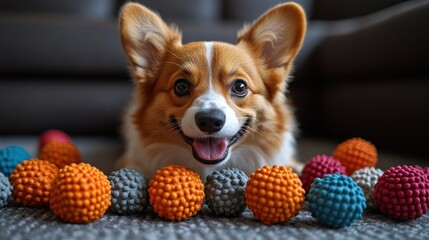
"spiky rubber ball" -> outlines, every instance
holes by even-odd
[[[377,182],[379,177],[383,175],[384,172],[380,169],[372,167],[364,167],[366,168],[359,169],[354,172],[351,176],[352,178],[361,188],[365,196],[366,200],[367,209],[370,210],[375,210],[374,197],[374,187]]]
[[[427,175],[429,180],[429,167],[424,167],[417,165],[413,166],[416,167],[416,168],[421,170],[425,173],[426,177]]]
[[[21,163],[25,160],[29,160],[31,157],[29,153],[23,148],[18,146],[9,146],[0,150],[0,172],[4,174],[8,178],[12,172],[16,167],[17,165]]]
[[[376,147],[371,143],[361,138],[353,138],[343,142],[337,146],[333,153],[333,157],[339,161],[340,161],[342,165],[346,167],[347,174],[352,175],[354,171],[366,167],[374,167],[378,160],[378,155]]]
[[[8,178],[5,175],[0,172],[0,208],[2,208],[8,205],[12,198],[12,193],[13,187],[10,183]]]
[[[47,161],[36,159],[29,159],[31,160],[26,160],[17,166],[10,176],[10,182],[13,187],[12,195],[16,203],[21,204],[27,207],[49,207],[49,199],[51,192],[51,187],[53,180],[58,176],[58,168],[53,164]]]
[[[72,141],[70,136],[64,132],[60,130],[55,129],[51,129],[44,132],[40,135],[39,142],[39,150],[50,141],[65,142],[71,143]]]
[[[292,169],[287,167],[274,165],[273,167],[265,166],[252,173],[247,183],[245,191],[245,197],[248,208],[252,211],[255,217],[263,223],[267,225],[287,222],[293,217],[297,215],[301,208],[304,201],[305,190],[302,187],[302,183],[297,174],[292,171]]]
[[[191,169],[181,166],[169,165],[157,171],[149,184],[149,191],[150,203],[153,207],[155,212],[161,217],[171,221],[181,221],[193,216],[196,215],[201,208],[204,200],[204,185],[201,180],[199,175]]]
[[[327,174],[322,178],[316,178],[312,185],[307,197],[309,204],[309,208],[312,215],[315,218],[322,224],[334,228],[340,228],[349,226],[357,220],[362,218],[362,214],[366,207],[366,202],[364,194],[360,187],[354,182],[352,178],[342,174],[337,173],[333,174]]]
[[[225,168],[227,169],[218,170],[214,172],[206,178],[205,189],[206,203],[210,209],[214,214],[219,216],[234,217],[241,215],[246,208],[245,193],[245,189],[248,177],[244,172],[236,168]]]
[[[95,221],[101,218],[105,213],[111,203],[111,187],[108,178],[99,170],[89,164],[84,163],[76,164],[74,163],[59,170],[57,178],[53,181],[50,199],[50,207],[54,214],[66,222],[75,223],[87,223]]]
[[[323,155],[316,155],[309,161],[305,165],[301,174],[300,178],[303,184],[303,188],[307,193],[309,191],[312,183],[316,177],[322,178],[326,174],[333,174],[337,172],[342,174],[346,174],[346,168],[338,161],[331,156]]]
[[[111,191],[111,200],[112,204],[109,208],[114,212],[120,214],[130,214],[143,211],[147,206],[149,202],[148,199],[148,182],[144,174],[136,170],[127,168],[123,168],[118,170],[111,173],[108,177],[112,188]]]
[[[419,218],[428,211],[429,197],[429,182],[428,178],[422,170],[411,166],[398,166],[392,167],[385,171],[383,175],[379,178],[377,183],[375,186],[375,205],[379,208],[381,212],[395,219],[402,220],[411,220]]]
[[[79,149],[73,143],[67,142],[50,141],[44,145],[40,151],[39,158],[50,162],[56,165],[60,169],[72,163],[76,163],[77,164],[81,162],[81,157]]]

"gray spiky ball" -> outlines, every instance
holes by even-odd
[[[239,216],[246,209],[245,194],[245,189],[248,177],[244,172],[236,168],[225,168],[227,169],[218,170],[207,176],[205,186],[206,203],[212,212],[216,215],[230,217]]]
[[[13,187],[10,183],[8,178],[5,175],[0,172],[0,208],[7,206],[8,204],[12,199],[12,193]]]
[[[376,209],[374,201],[374,187],[377,182],[378,182],[378,178],[383,175],[384,172],[380,169],[372,167],[366,167],[355,171],[351,176],[356,183],[360,186],[364,194],[366,199],[367,209],[372,210]]]
[[[129,214],[144,211],[148,203],[148,182],[146,178],[143,174],[136,170],[127,168],[123,168],[113,172],[108,176],[111,186],[111,199],[112,203],[110,209],[114,212],[120,214]]]

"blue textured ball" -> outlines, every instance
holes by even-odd
[[[322,178],[316,178],[311,187],[307,197],[311,214],[315,218],[321,223],[330,227],[339,228],[349,226],[357,220],[362,218],[362,214],[366,206],[366,200],[362,190],[352,178],[338,173],[333,174],[327,174]]]
[[[114,212],[121,214],[130,214],[143,211],[149,203],[148,198],[148,182],[146,178],[143,174],[136,170],[127,168],[123,168],[113,172],[108,176],[111,186],[111,201],[112,203],[110,209]]]
[[[7,206],[8,204],[12,199],[12,194],[13,186],[10,184],[9,179],[0,172],[0,208]]]
[[[235,168],[228,168],[226,169],[218,170],[207,176],[205,186],[206,203],[211,210],[216,215],[230,217],[238,216],[246,209],[245,194],[245,189],[248,177],[243,171]]]
[[[5,176],[9,178],[10,174],[11,174],[18,164],[22,163],[25,160],[27,160],[31,158],[30,154],[23,148],[18,146],[8,146],[0,151],[0,172],[4,174]]]

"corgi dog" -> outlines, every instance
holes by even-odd
[[[119,19],[121,42],[130,62],[135,88],[131,101],[126,111],[123,128],[126,142],[126,149],[120,161],[120,166],[138,169],[150,178],[162,167],[173,164],[188,167],[199,173],[203,180],[215,170],[227,167],[235,167],[249,174],[266,165],[285,165],[297,169],[301,168],[302,164],[295,160],[295,137],[296,125],[294,116],[285,94],[294,60],[302,45],[306,30],[306,18],[303,9],[295,3],[286,3],[278,5],[269,10],[252,24],[244,27],[238,34],[236,45],[220,42],[193,42],[182,45],[181,34],[176,27],[167,25],[160,16],[138,3],[128,3],[122,7]]]

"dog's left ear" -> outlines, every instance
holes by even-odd
[[[306,30],[306,19],[304,11],[298,4],[292,3],[284,3],[276,6],[265,13],[251,25],[245,27],[239,32],[237,42],[245,44],[254,51],[261,58],[267,69],[277,69],[281,68],[287,72],[299,50],[303,42]]]

